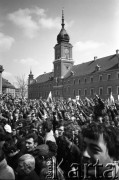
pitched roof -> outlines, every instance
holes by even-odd
[[[54,73],[52,72],[48,72],[50,73],[45,73],[41,75],[40,75],[35,79],[36,81],[36,83],[42,83],[50,80],[54,75]]]
[[[97,65],[100,67],[100,72],[102,72],[113,69],[114,68],[118,68],[117,64],[119,63],[118,60],[119,62],[119,56],[118,58],[116,54],[108,56],[105,57],[90,61],[80,64],[76,65],[73,66],[70,70],[65,76],[64,78],[68,78],[71,74],[71,72],[73,72],[73,76],[82,76],[87,75],[93,73],[95,73],[95,69]],[[49,81],[54,76],[54,72],[48,72],[50,73],[45,73],[38,76],[35,80],[36,83],[41,83]]]
[[[2,87],[5,88],[15,89],[15,87],[7,80],[3,78],[2,79]]]
[[[71,76],[71,71],[72,71],[74,76],[82,76],[90,74],[95,72],[95,69],[97,65],[100,67],[100,73],[102,70],[102,72],[104,71],[113,69],[115,66],[115,68],[119,66],[116,65],[119,63],[118,60],[119,62],[119,57],[116,57],[118,56],[114,54],[114,55],[109,56],[105,57],[95,60],[94,60],[80,64],[76,65],[73,66],[70,71],[66,74],[65,78],[69,77],[70,74]]]

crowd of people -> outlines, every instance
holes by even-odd
[[[119,160],[119,101],[103,101],[97,94],[92,100],[85,97],[82,101],[81,98],[77,99],[59,100],[60,99],[50,101],[42,99],[36,100],[31,100],[18,98],[14,98],[10,95],[3,94],[0,98],[0,179],[13,180],[44,180],[53,179],[57,180],[78,179],[119,179],[119,168],[118,164]]]

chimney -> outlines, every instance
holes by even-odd
[[[94,62],[97,58],[97,56],[94,56]]]
[[[118,55],[119,53],[119,49],[116,50],[116,55]]]
[[[119,67],[119,49],[116,50],[116,54],[118,61],[118,69]]]

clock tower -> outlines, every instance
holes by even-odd
[[[62,9],[62,22],[61,26],[62,26],[61,30],[57,37],[57,43],[54,48],[55,54],[55,59],[53,63],[54,63],[54,78],[59,78],[63,79],[64,77],[69,71],[72,67],[74,63],[73,59],[72,58],[72,46],[69,42],[70,39],[69,36],[66,31],[64,27],[65,26],[64,21],[64,13]]]

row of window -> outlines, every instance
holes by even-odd
[[[107,74],[107,79],[108,81],[111,80],[111,74]],[[99,75],[99,81],[103,81],[103,75]],[[92,83],[94,80],[93,76],[90,77],[90,82]],[[74,78],[73,82],[74,86],[76,84],[76,80]],[[84,83],[87,83],[87,78],[84,78]],[[117,72],[117,79],[119,79],[119,72]],[[78,84],[82,83],[81,82],[80,78],[78,81]],[[70,83],[70,80],[68,80],[68,83]],[[65,82],[64,81],[64,83],[65,83]]]
[[[48,87],[50,88],[52,87],[51,84],[45,84],[45,85],[41,85],[41,84],[39,86],[37,85],[37,86],[30,86],[31,89],[35,89],[35,90],[38,89],[39,90],[39,89],[48,88]],[[40,88],[38,89],[38,88]]]
[[[84,90],[79,89],[78,91],[78,95],[84,95],[85,96],[90,95],[88,93],[88,89],[84,89]],[[99,87],[99,91],[98,94],[100,95],[104,95],[103,88],[104,87]],[[89,91],[91,96],[93,96],[95,93],[95,88],[91,88],[90,91]],[[110,86],[108,87],[107,88],[107,94],[110,94],[112,91],[112,87]],[[73,95],[76,96],[77,95],[76,90],[73,90]],[[119,94],[119,86],[117,86],[117,94]]]
[[[49,88],[47,87],[51,88],[53,86],[50,84],[45,84],[41,86],[40,84],[39,87],[39,88],[43,89],[44,88]],[[111,74],[107,74],[107,79],[108,81],[111,80]],[[89,82],[93,83],[94,81],[94,79],[92,75],[90,78],[90,81],[88,81]],[[99,81],[103,81],[103,75],[99,75]],[[86,84],[88,79],[86,78],[84,78],[84,84],[85,82]],[[38,88],[38,86],[35,87],[31,86],[31,89],[35,89]],[[74,79],[73,82],[74,86],[76,83],[76,79]],[[119,72],[117,72],[117,79],[119,79]],[[81,82],[80,78],[78,81],[78,84],[82,83]],[[68,80],[67,83],[70,83],[70,80]],[[67,81],[64,81],[64,85],[66,82]]]

